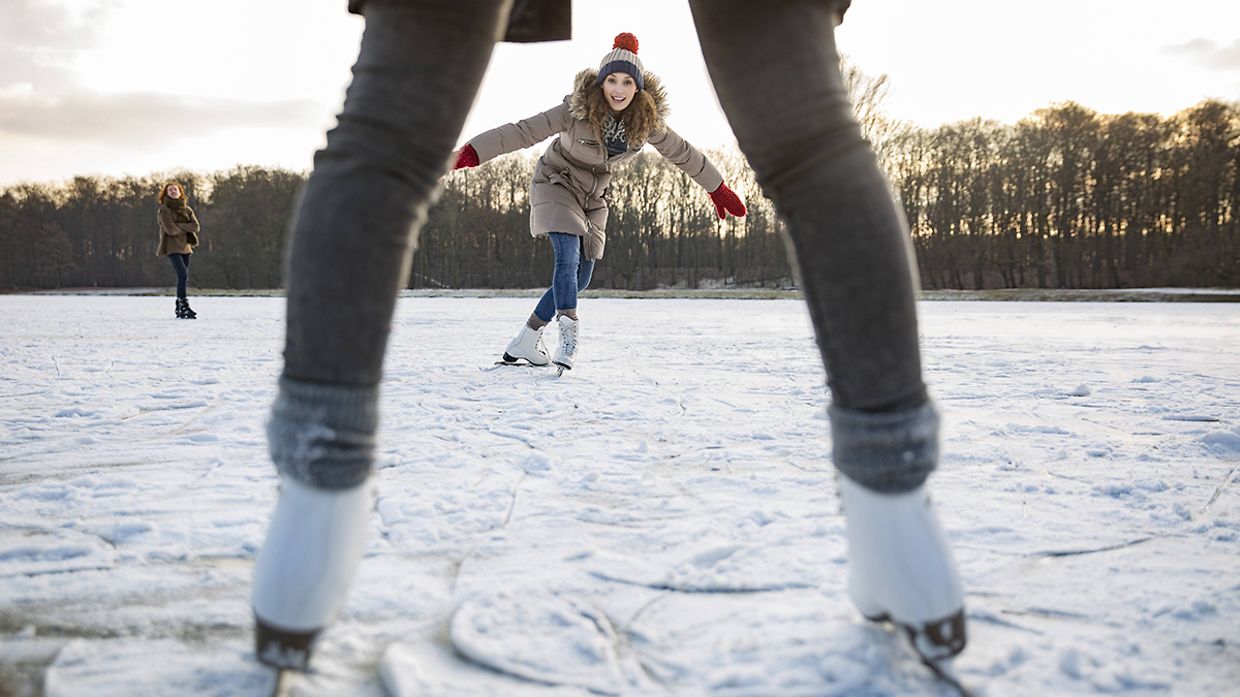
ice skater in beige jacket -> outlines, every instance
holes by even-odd
[[[631,33],[618,34],[612,50],[603,57],[598,69],[586,69],[576,75],[573,90],[559,105],[543,113],[475,135],[458,151],[455,168],[473,167],[507,153],[526,148],[558,134],[537,162],[530,189],[530,233],[550,238],[555,259],[552,283],[516,337],[509,344],[502,358],[512,364],[524,359],[537,366],[554,362],[563,369],[572,368],[579,341],[577,295],[588,285],[595,263],[604,256],[608,210],[607,192],[615,166],[635,157],[648,143],[708,192],[720,217],[746,215],[745,206],[706,157],[667,125],[667,96],[657,76],[645,70],[637,54],[639,41]],[[555,357],[550,356],[542,340],[542,330],[555,318],[561,332]]]

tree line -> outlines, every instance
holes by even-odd
[[[1111,288],[1157,286],[1240,286],[1240,104],[1209,100],[1171,117],[1143,114],[1101,115],[1074,103],[1052,105],[1011,126],[978,119],[925,130],[890,121],[872,108],[858,113],[909,220],[923,285],[930,289],[1037,288]],[[280,287],[286,234],[304,173],[260,167],[240,167],[210,174],[187,172],[119,178],[81,176],[64,183],[22,183],[0,189],[0,289],[161,286],[171,283],[168,263],[153,254],[158,242],[155,196],[164,180],[182,181],[204,227],[190,280],[199,287],[250,289]],[[606,255],[591,286],[643,290],[659,287],[781,287],[794,285],[778,219],[739,152],[709,152],[730,186],[746,195],[749,216],[720,222],[706,193],[655,153],[640,156],[613,178]],[[537,154],[509,155],[478,168],[450,173],[421,234],[409,282],[411,288],[534,288],[548,283],[552,258],[547,243],[528,234],[528,186]],[[882,79],[863,84],[873,100],[881,97]]]

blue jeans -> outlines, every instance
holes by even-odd
[[[582,245],[582,238],[571,234],[553,232],[548,234],[551,241],[555,258],[552,286],[543,294],[534,311],[535,315],[544,322],[551,322],[557,310],[574,310],[577,306],[577,294],[586,289],[591,278],[595,262],[581,259]]]
[[[173,253],[167,255],[172,265],[177,276],[177,298],[187,298],[187,288],[188,272],[190,264],[190,254],[183,254]]]

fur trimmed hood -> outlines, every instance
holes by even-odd
[[[633,101],[620,115],[632,149],[640,149],[652,134],[667,130],[667,118],[670,110],[665,90],[656,74],[646,71],[644,75],[644,89],[638,91]],[[598,76],[598,69],[587,68],[575,75],[573,90],[569,97],[569,113],[575,118],[589,122],[600,137],[610,108],[602,99],[591,101],[592,94],[601,95],[601,90],[595,83]]]

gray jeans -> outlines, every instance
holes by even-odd
[[[377,418],[378,385],[396,296],[405,283],[419,231],[507,15],[505,0],[367,0],[366,30],[338,126],[330,132],[298,205],[288,257],[285,367],[269,430],[273,459],[283,473],[324,489],[354,487],[369,475]],[[850,110],[839,70],[830,2],[753,3],[748,0],[693,0],[691,4],[702,48],[723,108],[758,179],[787,224],[790,257],[798,273],[829,379],[835,463],[844,474],[873,490],[902,491],[920,486],[937,462],[937,418],[922,381],[915,304],[916,277],[906,223]]]

